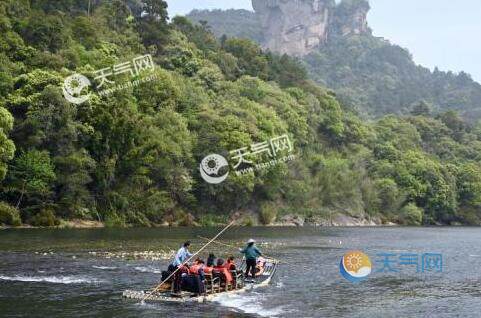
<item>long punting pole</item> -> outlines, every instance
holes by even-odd
[[[177,273],[180,269],[180,268],[186,264],[197,255],[213,242],[229,228],[237,221],[235,220],[234,220],[230,223],[223,229],[214,237],[195,253],[189,258],[185,261],[173,272],[163,281],[159,284],[149,293],[141,300],[141,303],[148,299],[165,283]]]
[[[212,242],[223,246],[224,246],[232,248],[237,248],[236,246],[220,242]],[[211,239],[201,236],[196,236],[199,238],[205,241],[209,241]]]

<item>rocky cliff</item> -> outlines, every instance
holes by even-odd
[[[368,27],[367,16],[370,6],[367,0],[343,0],[336,8],[331,22],[333,34],[344,36],[354,34],[371,33],[371,29]]]
[[[369,10],[369,3],[365,0],[344,0],[337,6],[334,0],[252,0],[252,4],[264,31],[264,41],[263,45],[266,49],[283,54],[303,56],[309,53],[315,48],[325,43],[330,36],[340,35],[359,34],[370,32],[367,22],[367,14]]]

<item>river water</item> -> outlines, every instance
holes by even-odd
[[[181,305],[173,304],[142,304],[121,298],[121,292],[126,289],[148,289],[159,281],[160,272],[169,262],[159,253],[178,248],[182,241],[189,239],[193,242],[192,251],[204,244],[202,237],[213,237],[218,230],[193,228],[64,230],[35,229],[0,230],[0,317],[480,317],[481,305],[481,274],[477,264],[481,261],[481,228],[301,228],[233,228],[221,238],[221,242],[240,247],[248,238],[256,238],[263,253],[284,260],[270,286],[240,295],[219,297],[214,303]],[[349,250],[361,250],[369,256],[373,264],[373,270],[366,280],[355,285],[339,275],[340,258]],[[216,244],[206,249],[224,257],[237,252],[234,248]],[[424,263],[436,266],[423,268],[422,260],[425,253],[431,253],[442,262]],[[388,268],[383,254],[391,254]],[[406,254],[411,254],[409,264],[403,264]]]

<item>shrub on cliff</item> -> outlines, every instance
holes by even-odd
[[[20,215],[18,209],[4,202],[0,202],[0,224],[14,226],[19,226],[21,223]]]
[[[278,209],[275,203],[268,203],[266,202],[261,205],[259,217],[262,224],[267,225],[271,224],[272,223],[276,220],[277,216],[277,209]]]
[[[414,203],[410,203],[404,207],[401,211],[400,220],[402,224],[407,225],[415,225],[417,226],[422,224],[423,218],[424,213],[422,208],[417,207]]]
[[[56,226],[60,224],[60,222],[56,217],[52,209],[44,209],[33,217],[30,221],[31,222],[28,222],[34,226],[42,226],[49,227]]]

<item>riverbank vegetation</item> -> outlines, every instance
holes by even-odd
[[[195,25],[185,18],[177,17],[169,22],[164,1],[146,0],[145,14],[140,14],[135,2],[114,1],[6,1],[0,3],[0,171],[1,183],[0,224],[54,226],[62,220],[79,219],[99,221],[109,226],[172,224],[181,225],[224,223],[230,216],[239,217],[245,225],[274,222],[283,215],[296,214],[308,219],[324,219],[337,212],[357,218],[404,224],[481,224],[481,126],[466,122],[454,111],[432,114],[427,103],[419,103],[405,117],[390,115],[374,121],[363,120],[338,101],[334,93],[313,83],[300,63],[289,57],[262,52],[258,45],[249,40],[223,37],[220,41],[203,25]],[[287,133],[293,141],[297,159],[250,175],[232,175],[220,185],[211,185],[202,180],[198,170],[201,159],[212,152],[226,155],[229,151]],[[93,80],[93,72],[144,54],[153,54],[158,80],[122,90],[107,96],[92,95],[89,101],[79,105],[70,104],[62,94],[63,79],[74,72],[84,74]]]

